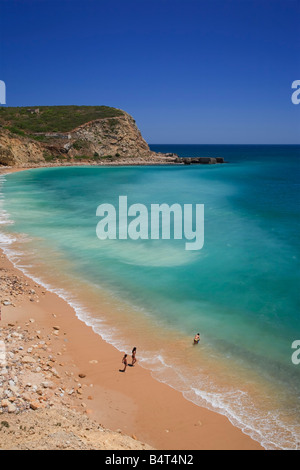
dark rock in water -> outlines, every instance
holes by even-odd
[[[179,157],[174,161],[177,163],[182,163],[187,165],[194,164],[212,164],[225,163],[224,158],[222,157],[196,157],[192,158],[188,157],[188,158]]]
[[[195,159],[194,163],[209,164],[216,164],[217,162],[216,158],[208,157],[200,157]]]

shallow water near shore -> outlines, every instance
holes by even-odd
[[[293,365],[291,343],[300,336],[299,303],[299,146],[154,146],[153,150],[177,153],[182,156],[220,156],[231,162],[227,165],[180,167],[92,167],[38,169],[2,176],[1,245],[10,258],[22,269],[62,295],[74,306],[78,314],[109,342],[127,352],[137,345],[140,364],[153,370],[154,377],[181,391],[188,400],[224,414],[238,427],[268,448],[298,448],[300,439],[300,407],[299,392],[300,366]],[[96,236],[96,207],[103,202],[117,205],[119,195],[127,195],[129,204],[141,203],[149,207],[154,203],[205,204],[205,247],[197,252],[186,251],[181,240],[99,240]],[[201,344],[193,348],[191,339],[198,330],[201,334]]]

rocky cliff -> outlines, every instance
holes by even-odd
[[[37,164],[45,162],[44,154],[45,150],[44,146],[27,138],[18,136],[4,129],[0,129],[0,165],[5,166],[19,166],[21,167],[27,164]]]
[[[107,156],[118,157],[132,157],[149,156],[153,154],[150,150],[148,145],[143,138],[133,118],[125,112],[123,116],[112,118],[101,119],[89,122],[80,126],[73,130],[68,135],[68,141],[64,146],[70,155],[74,157],[84,154],[103,157]]]
[[[103,107],[42,107],[33,109],[17,108],[0,108],[0,165],[25,167],[32,166],[43,166],[47,164],[69,164],[81,162],[99,164],[106,162],[155,162],[162,163],[175,161],[175,156],[171,155],[157,154],[151,151],[142,136],[133,118],[124,111]],[[71,127],[75,124],[80,124],[75,127]],[[101,108],[105,108],[105,113]]]

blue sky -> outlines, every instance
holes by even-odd
[[[293,105],[291,83],[300,78],[299,44],[300,40],[300,0],[72,0],[0,0],[0,79],[7,83],[7,106],[60,105],[65,104],[106,105],[121,108],[133,115],[146,140],[150,143],[282,143],[291,144],[300,143],[300,105]]]

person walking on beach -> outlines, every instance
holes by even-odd
[[[136,362],[136,347],[134,347],[132,351],[132,362],[131,366],[133,367]]]
[[[122,360],[122,362],[124,365],[124,369],[119,371],[124,372],[125,372],[127,367],[128,362],[127,361],[127,354],[124,354],[124,356]]]
[[[200,341],[200,335],[201,334],[197,333],[194,338],[194,345],[199,343]]]

